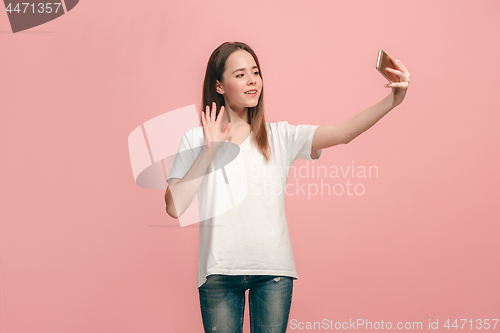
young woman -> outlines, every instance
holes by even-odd
[[[198,269],[198,285],[201,311],[205,332],[242,332],[246,289],[248,293],[251,332],[286,332],[294,282],[297,278],[284,207],[288,170],[295,159],[315,160],[320,157],[322,149],[349,142],[372,126],[387,113],[403,101],[411,75],[401,62],[390,56],[397,70],[391,70],[400,78],[400,82],[385,85],[392,88],[391,93],[378,103],[338,126],[291,125],[286,122],[266,123],[264,114],[262,74],[257,56],[249,46],[240,42],[225,42],[212,53],[208,62],[203,89],[203,111],[200,121],[202,126],[188,130],[184,135],[168,178],[169,186],[165,195],[167,213],[174,218],[181,216],[194,199],[195,193],[199,194],[200,213],[210,206],[228,199],[226,188],[221,188],[221,180],[230,176],[233,187],[245,193],[244,200],[225,212],[213,215],[200,223],[200,239]],[[225,171],[213,168],[213,163],[226,142],[240,146],[238,157],[224,167]]]

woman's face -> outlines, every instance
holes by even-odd
[[[244,50],[239,50],[234,52],[227,58],[224,72],[222,76],[222,82],[217,81],[217,91],[224,96],[227,105],[234,111],[239,111],[247,107],[255,107],[258,103],[262,88],[262,80],[255,61],[251,54]],[[252,90],[256,90],[256,94],[247,94],[247,92]]]

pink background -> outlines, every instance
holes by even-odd
[[[406,100],[368,131],[347,145],[326,148],[318,162],[295,161],[294,166],[378,166],[379,178],[351,179],[351,183],[363,183],[367,191],[361,196],[336,195],[288,196],[285,205],[299,279],[295,283],[290,319],[305,323],[326,319],[341,322],[365,319],[374,322],[423,322],[425,332],[429,321],[439,320],[440,330],[447,319],[488,319],[500,317],[499,220],[498,198],[499,142],[499,1],[440,1],[208,1],[150,1],[146,3],[85,0],[63,17],[22,33],[11,34],[6,12],[0,14],[1,167],[0,252],[0,332],[74,333],[87,332],[202,332],[202,325],[196,281],[199,224],[183,228],[165,213],[164,190],[145,190],[134,184],[126,138],[135,127],[158,115],[194,103],[199,107],[204,71],[211,52],[224,41],[244,41],[259,55],[264,80],[267,121],[287,120],[290,124],[337,125],[376,103],[390,93],[385,80],[374,68],[379,47],[402,60],[412,75]],[[318,177],[300,181],[319,184]],[[250,332],[246,307],[245,332]],[[324,179],[331,184],[347,179]]]

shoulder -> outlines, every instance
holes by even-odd
[[[181,145],[185,148],[190,148],[199,146],[201,141],[201,145],[204,142],[203,127],[199,126],[201,127],[194,127],[187,130],[184,133],[181,140]]]
[[[274,133],[286,131],[287,127],[288,129],[290,125],[291,126],[287,121],[280,121],[272,123],[270,122],[266,123],[266,128],[272,132],[274,135]]]
[[[306,140],[313,137],[315,131],[318,126],[314,125],[308,125],[302,124],[296,125],[290,124],[286,121],[281,121],[274,123],[268,123],[270,130],[270,135],[282,141],[297,141]]]
[[[284,143],[289,142],[293,134],[294,130],[294,126],[289,124],[287,121],[279,121],[272,123],[270,122],[266,124],[269,140],[276,143],[279,142]]]
[[[203,127],[201,126],[197,126],[199,127],[195,127],[188,130],[190,136],[195,139],[203,139],[204,135],[203,131]]]
[[[277,121],[279,122],[271,123],[266,123],[267,127],[268,125],[268,130],[272,136],[280,137],[284,139],[287,139],[294,133],[297,126],[288,123],[288,121]]]
[[[204,137],[203,131],[203,127],[199,126],[200,127],[194,127],[187,130],[186,131],[184,134],[184,136],[185,138],[191,140],[189,141],[194,141],[205,138]]]

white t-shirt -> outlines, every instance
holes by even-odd
[[[200,215],[198,273],[197,280],[198,288],[203,285],[208,275],[215,274],[238,275],[278,275],[298,278],[295,267],[291,243],[289,235],[285,211],[286,183],[290,167],[295,159],[313,160],[320,157],[322,150],[311,151],[313,136],[318,125],[291,125],[285,121],[274,123],[266,123],[268,138],[271,149],[271,160],[267,162],[252,140],[253,131],[239,147],[240,151],[237,157],[224,167],[225,176],[220,168],[206,175],[197,193]],[[167,181],[173,178],[182,178],[193,164],[205,143],[202,126],[187,130],[182,138],[180,145]],[[229,209],[222,209],[222,214],[210,208],[218,203],[228,204],[231,199],[234,205]],[[231,185],[232,190],[228,191],[227,180]]]

